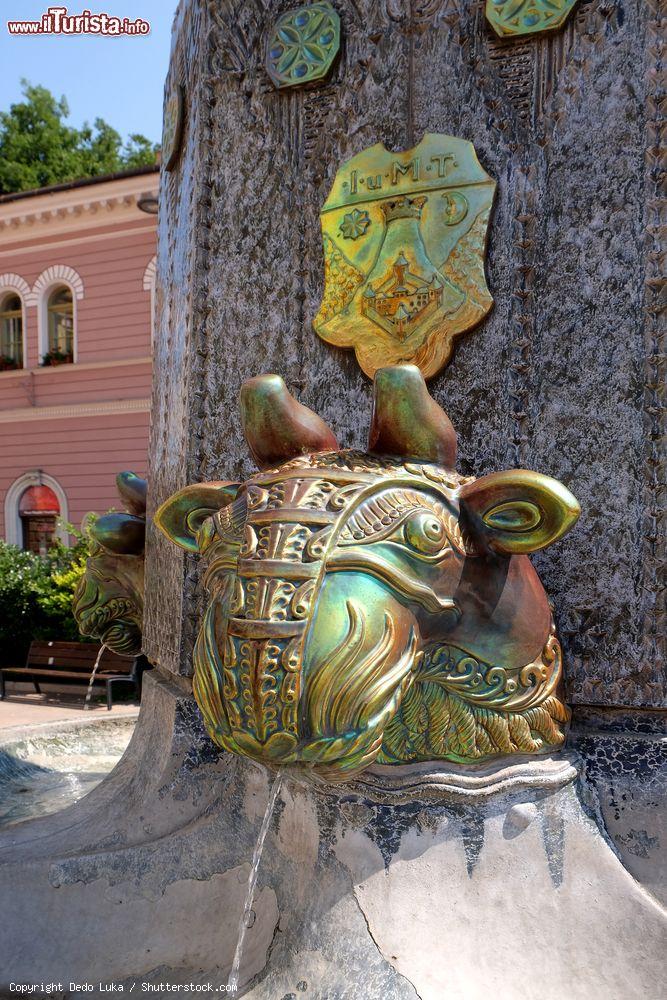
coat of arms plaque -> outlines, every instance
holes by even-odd
[[[409,362],[417,365],[427,379],[435,374],[450,360],[454,338],[478,324],[494,303],[485,280],[484,263],[489,219],[496,183],[483,169],[470,142],[443,134],[428,134],[411,150],[393,153],[380,142],[356,155],[339,168],[331,191],[321,211],[324,252],[325,293],[313,326],[322,339],[339,347],[354,347],[359,365],[370,378],[380,366]]]

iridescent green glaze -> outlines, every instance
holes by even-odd
[[[195,649],[194,692],[212,738],[223,748],[272,764],[291,764],[338,782],[377,761],[389,764],[438,759],[472,763],[504,754],[548,752],[562,744],[569,713],[558,697],[562,664],[546,595],[526,554],[556,542],[577,520],[579,504],[564,486],[549,477],[525,470],[497,473],[476,480],[453,471],[456,442],[451,422],[430,397],[418,368],[407,365],[377,371],[369,451],[340,450],[320,418],[292,399],[278,375],[251,380],[242,390],[242,411],[248,443],[262,470],[242,484],[199,484],[176,493],[156,513],[155,524],[183,548],[196,548],[207,562],[204,583],[210,597]]]
[[[91,553],[74,596],[73,611],[82,634],[96,639],[120,655],[137,656],[141,651],[144,581],[144,549],[145,539],[146,481],[131,472],[122,472],[116,478],[118,493],[129,512],[114,512],[101,516],[91,528]]]
[[[578,0],[486,0],[486,17],[498,36],[506,38],[516,37],[521,38],[530,35],[558,29],[566,22]]]
[[[265,63],[268,74],[276,88],[292,87],[316,82],[326,77],[340,48],[340,19],[333,7],[326,1],[289,10],[277,19],[268,37]]]

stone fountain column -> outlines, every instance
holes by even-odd
[[[175,18],[167,96],[182,84],[186,113],[181,155],[161,183],[149,511],[190,481],[245,478],[253,470],[241,433],[236,400],[243,379],[272,370],[335,429],[343,446],[364,445],[370,412],[370,386],[350,353],[328,347],[311,330],[323,287],[319,212],[340,162],[380,140],[391,150],[411,147],[429,130],[472,140],[485,170],[498,181],[487,268],[496,307],[480,328],[460,339],[452,363],[430,386],[459,431],[461,472],[478,474],[518,466],[539,469],[566,482],[582,501],[583,517],[565,542],[534,559],[554,604],[564,646],[567,695],[575,713],[568,751],[531,771],[495,767],[471,779],[418,775],[409,791],[364,781],[341,796],[285,781],[267,839],[241,970],[241,984],[253,998],[378,998],[518,996],[627,998],[657,995],[664,874],[657,851],[667,832],[658,806],[666,774],[658,740],[665,694],[659,571],[664,535],[658,528],[662,404],[658,339],[657,0],[581,0],[565,28],[553,35],[502,43],[487,29],[483,3],[454,0],[335,0],[342,22],[342,53],[329,79],[313,89],[276,91],[263,68],[264,41],[274,18],[296,0],[182,0]],[[218,752],[206,737],[191,691],[193,641],[202,609],[197,564],[149,528],[144,647],[156,669],[145,678],[144,706],[131,748],[112,776],[73,809],[10,831],[1,854],[7,979],[65,978],[155,983],[225,983],[233,958],[249,865],[270,788],[262,768]]]

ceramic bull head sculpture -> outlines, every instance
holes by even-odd
[[[87,561],[85,571],[75,591],[73,606],[74,615],[81,633],[96,639],[120,655],[135,656],[141,652],[144,584],[144,556],[147,482],[131,472],[121,472],[116,478],[117,491],[127,511],[106,513],[90,527],[91,553]]]
[[[278,375],[250,379],[241,390],[241,409],[247,442],[260,471],[244,483],[214,482],[188,486],[160,507],[154,521],[171,540],[206,560],[204,583],[210,598],[195,648],[194,691],[211,737],[223,748],[275,765],[291,762],[335,782],[354,775],[375,761],[386,764],[431,760],[476,762],[502,754],[547,752],[561,745],[569,713],[560,700],[561,658],[547,597],[527,554],[554,543],[574,524],[580,511],[576,500],[560,482],[529,470],[506,471],[476,479],[455,473],[456,436],[449,419],[429,395],[418,368],[407,365],[378,370],[374,383],[374,405],[368,451],[340,449],[332,432],[319,417],[293,399]]]

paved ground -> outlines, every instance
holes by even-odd
[[[54,685],[42,686],[42,694],[36,694],[32,685],[22,684],[14,684],[7,682],[5,699],[0,702],[0,730],[24,726],[45,724],[67,720],[88,720],[94,716],[119,717],[136,714],[137,708],[130,702],[118,702],[108,713],[103,692],[95,691],[88,710],[84,709],[86,687],[78,687],[59,688]]]

